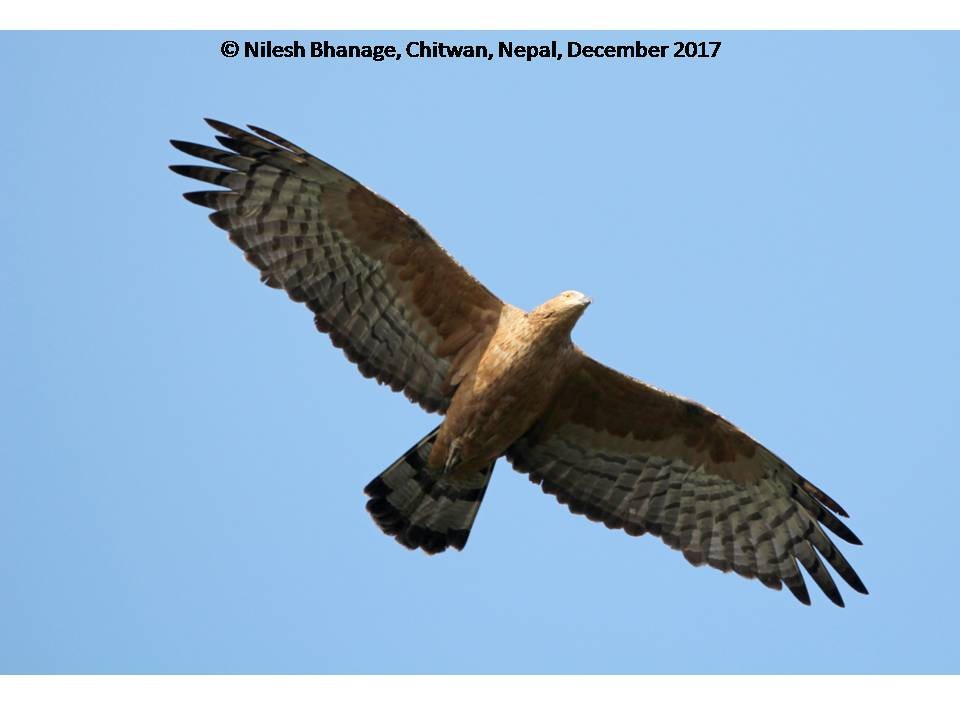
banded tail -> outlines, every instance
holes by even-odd
[[[366,505],[367,510],[384,533],[395,537],[397,541],[411,549],[421,548],[430,555],[441,552],[452,546],[459,550],[463,549],[488,485],[495,461],[466,481],[447,482],[442,471],[430,471],[426,462],[440,427],[432,431],[365,487],[364,492],[371,498]]]

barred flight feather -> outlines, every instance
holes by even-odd
[[[171,141],[176,148],[189,155],[227,168],[187,165],[170,166],[174,173],[229,189],[222,191],[193,191],[184,194],[187,200],[215,211],[210,217],[245,254],[246,259],[260,270],[264,284],[286,291],[292,300],[304,303],[315,313],[315,323],[367,375],[403,393],[429,411],[444,412],[456,387],[450,380],[473,367],[499,321],[503,304],[445,253],[414,220],[340,171],[273,133],[254,129],[259,135],[210,119],[218,140],[230,152],[183,141]],[[423,267],[432,268],[430,284],[417,280]],[[455,304],[447,300],[452,294],[459,299]]]
[[[559,392],[551,408],[530,431],[509,448],[506,455],[517,471],[529,473],[532,480],[574,512],[635,535],[650,533],[681,552],[688,561],[760,580],[765,586],[779,590],[784,584],[803,604],[811,602],[798,566],[798,561],[830,600],[841,607],[843,600],[821,557],[856,591],[867,594],[866,587],[821,528],[820,523],[843,539],[859,545],[859,539],[833,513],[841,510],[838,504],[762,447],[706,409],[684,407],[688,402],[628,379],[587,358]],[[679,416],[685,438],[678,444],[669,434]],[[620,416],[615,420],[609,416],[611,406]],[[614,391],[616,403],[606,402]]]

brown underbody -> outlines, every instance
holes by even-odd
[[[475,367],[457,387],[428,460],[431,469],[444,471],[451,480],[468,477],[500,456],[542,416],[579,361],[579,352],[572,343],[570,332],[589,302],[582,294],[570,292],[559,295],[527,314],[512,306],[505,306],[495,332]]]

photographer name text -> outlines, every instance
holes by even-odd
[[[493,60],[498,59],[528,62],[546,60],[624,59],[651,60],[676,59],[712,59],[717,57],[721,47],[721,41],[681,40],[666,44],[648,44],[638,40],[625,44],[594,44],[571,40],[532,44],[501,41],[494,47],[483,44],[455,44],[437,41],[413,40],[400,45],[388,44],[336,44],[327,40],[280,42],[270,40],[237,42],[228,40],[221,43],[220,52],[225,57],[251,59],[357,59],[378,62],[407,58],[415,60]]]

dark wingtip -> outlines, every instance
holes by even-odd
[[[272,132],[251,124],[247,124],[247,128],[251,130],[255,133],[269,140],[274,141],[279,138],[276,134]]]
[[[241,137],[248,134],[240,128],[221,121],[210,118],[204,118],[204,121],[215,130],[232,138]]]
[[[832,532],[845,541],[854,545],[863,545],[862,540],[851,530],[844,524],[837,520],[832,523],[824,523]]]
[[[800,483],[804,490],[815,498],[825,506],[842,517],[849,518],[849,515],[842,506],[826,493],[803,476],[799,477]]]
[[[209,191],[191,191],[183,193],[183,197],[190,202],[205,207],[210,207],[205,200],[206,196]]]
[[[870,594],[868,590],[860,578],[854,572],[852,576],[853,577],[845,578],[850,586],[856,591],[861,594],[866,595]]]
[[[790,591],[798,601],[807,606],[811,606],[811,599],[806,585],[801,578],[799,582],[794,584],[788,583],[784,578],[784,584]]]
[[[845,604],[841,594],[838,590],[834,589],[834,591],[826,593],[827,597],[837,606],[842,608],[845,607]]]
[[[184,165],[180,164],[168,165],[168,169],[177,174],[188,178],[195,179],[192,173],[195,172],[197,166]]]
[[[368,483],[363,490],[365,494],[371,497],[384,497],[389,494],[390,491],[380,476],[378,476]]]
[[[310,154],[307,151],[283,137],[275,133],[252,124],[246,126],[261,137],[271,142],[296,154],[306,156]]]
[[[229,213],[222,211],[217,211],[209,215],[210,220],[216,227],[229,232],[231,229],[231,219]],[[248,259],[251,256],[247,255]]]

